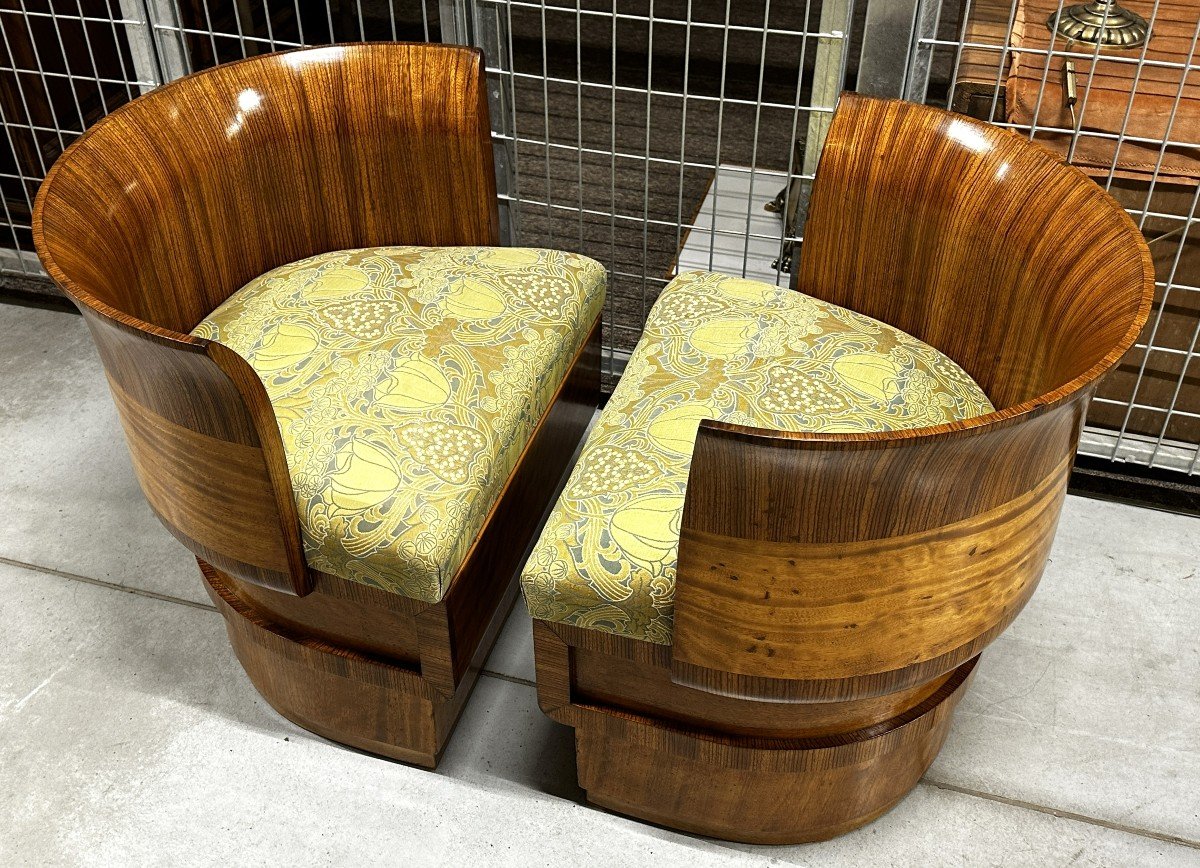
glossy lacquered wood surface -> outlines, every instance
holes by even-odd
[[[405,44],[341,45],[258,57],[213,68],[162,87],[116,111],[81,137],[53,167],[40,193],[35,230],[46,267],[73,297],[100,311],[134,319],[180,338],[245,282],[281,265],[324,251],[395,244],[449,245],[497,243],[498,231],[494,173],[481,54],[469,48]]]
[[[201,319],[252,278],[285,263],[332,250],[391,244],[495,244],[499,233],[482,57],[476,50],[427,45],[384,44],[332,47],[253,58],[189,76],[134,101],[93,126],[56,161],[37,195],[34,237],[47,271],[84,312],[111,379],[128,400],[118,400],[144,491],[169,530],[200,557],[238,578],[297,594],[307,593],[314,583],[304,564],[296,509],[277,425],[262,384],[246,362],[220,345],[187,335]],[[238,445],[260,452],[229,460]]]
[[[428,605],[307,569],[279,426],[261,382],[246,362],[222,344],[191,337],[187,332],[246,282],[280,265],[327,251],[382,245],[492,245],[498,243],[497,200],[482,54],[461,47],[388,43],[336,46],[253,58],[186,77],[136,100],[91,128],[54,165],[38,195],[33,230],[45,268],[83,312],[100,351],[143,491],[160,519],[199,558],[210,595],[226,619],[231,640],[252,681],[279,711],[309,729],[362,749],[433,766],[516,594],[517,563],[591,417],[599,395],[599,323],[595,324],[443,600]]]
[[[800,290],[887,322],[935,346],[960,364],[982,387],[997,408],[1026,410],[1069,397],[1108,369],[1130,347],[1149,309],[1148,282],[1154,278],[1148,249],[1130,218],[1094,182],[1013,132],[955,114],[900,101],[878,100],[845,94],[820,161],[799,268]]]
[[[317,572],[312,593],[300,597],[234,578],[200,560],[208,594],[223,616],[236,654],[254,685],[278,712],[308,730],[362,750],[430,768],[435,767],[517,595],[516,576],[527,543],[538,526],[591,419],[599,390],[599,322],[538,426],[475,545],[440,603],[426,604]]]
[[[800,264],[799,289],[900,326],[945,352],[976,378],[998,409],[993,414],[932,428],[840,436],[775,432],[714,422],[702,422],[693,456],[681,531],[673,652],[680,678],[722,693],[846,698],[910,686],[915,673],[938,675],[978,653],[1019,611],[1041,577],[1086,408],[1097,379],[1131,346],[1148,314],[1155,279],[1146,244],[1126,214],[1086,176],[1004,130],[930,107],[846,95],[841,99],[819,167]],[[723,608],[732,622],[711,616]]]
[[[660,646],[559,624],[535,622],[539,696],[546,713],[575,728],[581,782],[594,802],[659,823],[732,840],[788,842],[826,838],[863,824],[896,803],[934,758],[978,656],[1014,619],[1036,589],[1051,545],[1086,408],[1097,381],[1133,343],[1149,312],[1155,278],[1145,242],[1125,213],[1084,175],[1006,131],[929,107],[845,95],[834,117],[817,175],[799,264],[798,289],[903,328],[949,355],[981,383],[997,412],[937,427],[868,434],[806,434],[703,421],[696,440],[681,525],[671,646]]]
[[[842,703],[767,703],[724,697],[671,683],[668,648],[562,624],[533,621],[539,705],[550,717],[575,729],[579,783],[592,803],[666,826],[730,840],[758,843],[797,843],[827,839],[869,822],[893,806],[918,780],[932,762],[946,737],[954,709],[966,690],[979,658],[971,659],[919,689],[880,699]]]

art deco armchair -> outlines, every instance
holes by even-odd
[[[1133,343],[1148,314],[1155,280],[1145,242],[1125,213],[1084,175],[1007,131],[932,108],[844,95],[835,114],[819,168],[799,264],[799,292],[706,273],[683,274],[663,292],[615,393],[600,418],[522,576],[533,618],[539,698],[544,712],[575,729],[579,782],[594,803],[665,825],[743,842],[796,842],[828,838],[868,822],[901,799],[935,758],[982,651],[1018,614],[1037,586],[1052,541],[1086,408],[1098,380]]]
[[[519,561],[596,405],[599,390],[598,317],[604,294],[604,269],[583,257],[551,251],[499,249],[494,169],[481,54],[465,48],[403,44],[328,47],[254,58],[193,75],[145,95],[94,126],[58,159],[38,193],[33,232],[46,270],[81,309],[99,348],[143,490],[165,527],[195,554],[238,657],[261,694],[282,714],[310,730],[373,753],[434,766],[515,595]]]

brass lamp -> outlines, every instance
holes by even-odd
[[[1146,20],[1139,15],[1123,7],[1113,0],[1091,0],[1091,2],[1077,4],[1051,14],[1046,22],[1049,29],[1065,39],[1081,43],[1117,48],[1135,48],[1145,43],[1149,35],[1149,29]]]

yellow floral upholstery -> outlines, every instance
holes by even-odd
[[[691,454],[701,419],[708,418],[782,430],[825,432],[865,432],[929,426],[992,412],[987,396],[957,364],[931,347],[886,324],[787,289],[711,273],[683,273],[662,292],[618,386],[592,432],[521,578],[531,616],[663,644],[670,644],[676,555]]]
[[[278,419],[300,516],[308,564],[314,569],[432,603],[442,597],[602,307],[606,277],[601,265],[580,255],[536,249],[386,247],[328,253],[285,265],[251,281],[204,320],[192,333],[225,344],[247,360],[262,379]]]

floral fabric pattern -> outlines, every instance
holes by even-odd
[[[285,265],[249,282],[196,327],[192,334],[227,345],[249,362],[263,382],[278,419],[301,522],[307,562],[310,568],[428,602],[440,601],[603,305],[606,277],[601,265],[580,255],[540,249],[386,247],[328,253]]]
[[[697,272],[681,274],[661,293],[616,390],[598,420],[520,579],[531,616],[661,644],[671,643],[676,557],[691,455],[700,421],[707,418],[781,430],[821,432],[871,432],[930,426],[992,412],[992,406],[978,385],[952,360],[914,337],[873,319],[785,288],[713,273]]]

